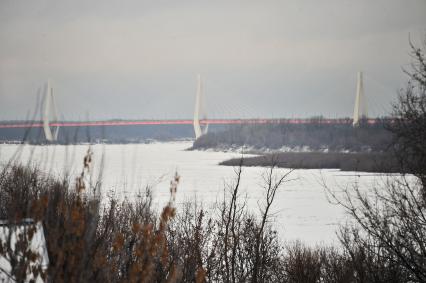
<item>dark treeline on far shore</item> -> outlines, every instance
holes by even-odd
[[[343,171],[359,171],[366,172],[389,173],[394,173],[401,172],[401,167],[397,159],[393,154],[373,152],[367,153],[351,153],[331,152],[327,153],[319,152],[282,152],[253,157],[245,157],[242,162],[242,166],[269,166],[270,164],[274,164],[279,167],[285,168],[304,169],[339,169]],[[223,161],[220,165],[236,166],[241,162],[240,158]]]
[[[91,143],[143,143],[150,140],[167,141],[190,139],[194,139],[194,130],[192,125],[177,125],[134,125],[104,126],[62,127],[59,129],[58,140],[54,143],[58,144]],[[15,142],[24,142],[32,144],[42,144],[46,143],[43,128],[38,127],[32,128],[0,128],[0,143]],[[226,129],[227,125],[211,125],[208,130],[212,132],[222,131]],[[21,121],[12,121],[7,124],[14,124],[25,123]],[[3,121],[4,124],[9,121]]]
[[[318,122],[314,122],[307,124],[286,124],[238,125],[230,127],[224,131],[209,133],[201,137],[194,142],[193,149],[206,149],[213,148],[218,149],[247,146],[253,149],[267,149],[276,150],[284,147],[290,149],[298,149],[307,148],[311,151],[320,151],[325,150],[339,152],[339,151],[362,152],[384,152],[388,150],[393,135],[387,130],[384,122],[379,121],[374,124],[362,124],[357,127],[353,127],[352,124],[322,124]]]
[[[208,133],[195,141],[193,149],[204,149],[213,148],[220,149],[245,145],[257,149],[266,148],[270,149],[306,147],[312,150],[318,150],[327,149],[333,151],[386,151],[390,135],[381,121],[371,125],[366,124],[356,128],[349,123],[335,124],[323,124],[319,119],[313,119],[311,123],[305,124],[288,124],[284,123],[229,125],[210,125]],[[194,138],[193,125],[122,125],[118,126],[63,127],[59,129],[58,139],[55,143],[62,144],[94,142],[113,143],[123,143],[144,142],[148,140],[168,141]],[[34,128],[0,128],[0,142],[26,142],[34,144],[46,143],[42,127]]]
[[[102,126],[80,127],[64,127],[59,129],[58,140],[53,143],[58,144],[93,143],[137,143],[146,142],[150,140],[167,141],[173,140],[192,139],[194,135],[192,125],[132,125],[130,126]],[[46,141],[42,128],[33,128],[29,129],[23,128],[11,128],[9,129],[0,129],[0,142],[24,142],[32,144],[44,144]]]
[[[130,125],[128,126],[102,126],[80,127],[63,127],[59,129],[58,141],[54,143],[62,144],[85,143],[87,142],[94,143],[100,142],[107,143],[122,143],[143,142],[149,140],[159,140],[163,141],[193,138],[193,130],[192,125]],[[12,128],[0,129],[0,142],[23,141],[33,144],[42,144],[46,142],[43,130],[43,128],[38,127],[36,128]]]

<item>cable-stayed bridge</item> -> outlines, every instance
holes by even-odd
[[[194,136],[197,138],[208,132],[209,125],[230,125],[253,124],[310,124],[314,123],[325,124],[343,124],[357,126],[362,120],[369,124],[377,123],[377,119],[368,119],[367,106],[367,101],[364,92],[364,84],[362,72],[358,72],[355,96],[353,117],[340,119],[311,118],[299,119],[265,119],[261,118],[253,119],[209,119],[205,109],[205,103],[203,85],[203,80],[198,74],[195,101],[194,115],[193,119],[146,120],[118,120],[96,121],[58,121],[58,113],[55,101],[55,94],[49,79],[43,88],[42,117],[42,121],[9,123],[11,122],[0,123],[0,129],[22,129],[41,128],[47,141],[56,141],[58,137],[59,128],[74,127],[132,126],[143,125],[147,126],[166,125],[193,125]]]

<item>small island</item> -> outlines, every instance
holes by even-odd
[[[232,126],[222,131],[212,132],[202,136],[195,141],[192,149],[199,150],[211,150],[226,151],[233,150],[245,154],[255,154],[259,156],[245,158],[242,162],[239,158],[223,161],[221,165],[235,166],[239,165],[248,166],[268,166],[272,164],[279,167],[301,169],[339,169],[343,171],[355,171],[385,173],[392,173],[401,172],[402,168],[394,155],[392,145],[393,135],[388,126],[389,120],[377,120],[374,124],[362,123],[356,127],[350,124],[323,124],[319,118],[310,123],[299,125],[286,124],[264,125],[244,125]]]

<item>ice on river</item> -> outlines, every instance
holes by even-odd
[[[233,182],[235,176],[234,168],[218,165],[220,161],[241,156],[237,153],[201,151],[187,151],[192,142],[169,142],[163,143],[112,145],[93,144],[95,177],[102,171],[103,197],[112,191],[118,196],[132,198],[148,185],[153,187],[153,193],[156,205],[161,208],[169,199],[169,182],[177,169],[181,178],[177,194],[177,205],[195,198],[206,207],[210,206],[218,199],[223,197],[224,184]],[[343,172],[336,170],[294,170],[289,177],[290,181],[285,183],[278,193],[272,210],[275,214],[275,226],[281,237],[287,241],[299,239],[310,245],[320,243],[331,244],[337,240],[335,232],[338,224],[346,220],[344,210],[328,201],[323,183],[336,190],[357,184],[366,188],[383,181],[383,177],[379,175],[355,172]],[[43,171],[62,176],[67,172],[73,177],[81,172],[84,157],[89,145],[58,145],[42,146],[24,145],[0,145],[0,160],[3,164],[13,158],[24,162],[37,163]],[[258,201],[262,199],[263,193],[261,176],[265,169],[260,167],[243,168],[241,188],[241,195],[246,195],[250,210],[258,211]],[[288,169],[278,169],[283,173]],[[103,170],[99,169],[103,163]]]

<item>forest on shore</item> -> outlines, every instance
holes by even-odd
[[[377,120],[376,124],[362,124],[357,127],[353,127],[351,123],[341,124],[324,124],[319,121],[306,124],[257,124],[237,125],[231,126],[225,130],[221,131],[208,133],[200,137],[194,142],[193,149],[222,149],[248,147],[253,150],[278,150],[284,148],[291,150],[328,151],[337,152],[347,151],[348,152],[383,152],[388,150],[391,144],[392,134],[388,129],[385,121]]]
[[[319,152],[282,152],[278,153],[271,153],[253,157],[246,157],[242,160],[239,158],[232,159],[221,162],[220,165],[233,166],[237,166],[241,163],[242,166],[261,166],[266,167],[272,164],[282,168],[305,169],[338,169],[342,171],[374,172],[377,173],[399,173],[403,171],[397,159],[393,154],[372,152],[368,153],[363,153]]]
[[[253,153],[261,156],[244,158],[243,166],[266,166],[273,161],[278,167],[300,169],[338,169],[346,171],[380,172],[384,173],[403,172],[392,149],[394,137],[390,120],[377,120],[375,124],[362,123],[354,128],[351,123],[341,124],[326,124],[314,120],[310,124],[282,124],[240,125],[232,126],[222,131],[208,133],[198,138],[194,143],[192,149],[199,150],[233,150],[243,153]],[[229,165],[234,166],[239,164],[239,158],[223,161],[220,165]]]

